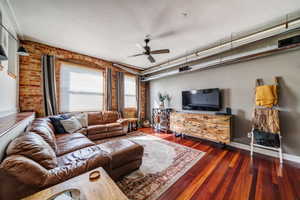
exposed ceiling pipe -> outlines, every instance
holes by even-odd
[[[193,71],[206,69],[232,63],[239,62],[256,58],[273,54],[289,50],[292,50],[300,48],[300,44],[297,44],[286,47],[280,48],[278,48],[278,46],[274,44],[274,45],[269,46],[245,52],[219,58],[205,62],[200,63],[192,66],[190,70],[181,72],[177,69],[162,73],[154,75],[147,77],[144,78],[143,81],[148,81],[157,79],[173,75],[178,74],[188,73]]]
[[[167,63],[142,71],[141,74],[144,75],[150,74],[156,72],[178,66],[179,65],[183,65],[187,62],[185,61],[188,60],[191,62],[204,58],[217,54],[218,54],[249,44],[257,41],[275,36],[289,32],[300,28],[300,18],[298,18],[272,27],[268,29],[237,39],[212,47],[202,50],[198,51],[186,56],[181,57]]]
[[[115,63],[113,63],[113,66],[117,67],[124,70],[128,72],[136,75],[140,75],[141,77],[141,73],[138,72],[129,68],[119,64]]]

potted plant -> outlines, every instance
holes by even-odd
[[[166,95],[162,95],[159,91],[158,96],[160,103],[160,107],[159,105],[160,109],[164,109],[165,105],[164,104],[165,98],[166,100]]]
[[[167,94],[163,95],[163,94],[159,92],[158,96],[160,103],[160,109],[164,109],[165,107],[165,100],[169,101],[168,102],[168,107],[170,104],[171,99],[170,95]]]

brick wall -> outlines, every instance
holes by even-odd
[[[95,68],[103,69],[104,73],[107,68],[112,68],[112,106],[113,110],[117,110],[116,91],[116,84],[117,72],[123,70],[113,66],[111,62],[96,58],[80,54],[66,50],[42,44],[30,41],[21,41],[22,45],[28,50],[30,56],[26,57],[22,56],[20,58],[20,63],[19,82],[20,86],[19,93],[19,103],[21,111],[32,111],[36,112],[37,116],[44,116],[44,108],[43,95],[42,84],[41,61],[41,56],[45,54],[53,55],[57,57],[56,63],[57,91],[59,95],[59,70],[60,62],[63,61],[72,62]],[[140,91],[141,99],[141,117],[145,119],[146,113],[146,96],[145,98],[146,90],[146,84],[142,82]]]

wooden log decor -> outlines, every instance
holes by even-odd
[[[218,115],[208,114],[196,113],[192,113],[172,112],[170,116],[170,127],[171,131],[178,133],[182,133],[189,136],[210,140],[215,142],[226,143],[226,144],[230,142],[231,122],[231,115]]]

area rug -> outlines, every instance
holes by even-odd
[[[130,174],[117,183],[120,188],[129,199],[134,200],[155,200],[191,168],[195,163],[201,159],[205,152],[194,149],[153,136],[145,134],[141,132],[134,132],[130,134],[122,137],[111,139],[108,140],[115,140],[122,138],[126,138],[144,146],[144,152],[143,161],[140,169]],[[101,143],[107,141],[107,140],[101,140],[96,143]]]

